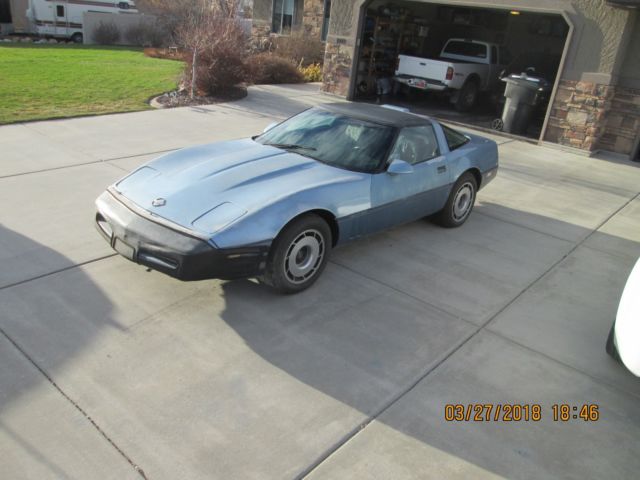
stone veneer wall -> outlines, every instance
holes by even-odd
[[[331,8],[331,20],[326,44],[323,74],[322,91],[345,97],[348,96],[352,64],[355,53],[355,42],[356,22],[354,18],[358,11],[360,0],[333,0]]]
[[[584,82],[561,80],[554,100],[544,140],[590,152],[600,149],[627,155],[631,154],[640,130],[640,89],[636,89]]]
[[[600,138],[598,144],[598,148],[622,154],[631,154],[636,140],[640,134],[640,89],[628,88],[617,86],[611,100],[610,109],[606,116],[606,120],[604,133]]]
[[[322,33],[322,29],[324,14],[324,0],[304,0],[304,7],[302,21],[303,25],[302,26],[304,31],[307,35],[320,37]]]
[[[352,60],[355,52],[353,47],[345,44],[340,44],[327,41],[326,46],[323,70],[322,91],[345,97],[348,95],[352,64]]]
[[[547,141],[591,152],[598,147],[600,137],[604,134],[606,115],[611,103],[614,89],[612,86],[585,82],[572,81],[561,79],[557,91],[552,108],[544,139]]]

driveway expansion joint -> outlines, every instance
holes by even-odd
[[[0,176],[0,180],[10,178],[42,173],[67,169],[84,166],[100,164],[107,164],[124,171],[129,172],[129,169],[128,169],[109,163],[115,161],[128,159],[150,155],[167,153],[175,151],[186,147],[177,147],[170,149],[162,150],[158,151],[146,152],[130,155],[103,159],[93,160],[87,162],[71,164],[48,168],[30,171],[21,172]]]
[[[149,480],[142,468],[133,461],[131,457],[126,454],[115,442],[82,407],[65,392],[41,366],[0,326],[0,332],[14,347],[36,370],[42,374],[51,386],[84,417],[99,434],[126,460],[142,479]]]
[[[0,286],[0,291],[25,284],[34,281],[50,276],[80,267],[96,262],[110,258],[119,255],[115,253],[107,255],[88,260],[83,262],[70,265],[66,267],[49,272],[33,277],[15,282],[11,284]]]
[[[590,232],[573,245],[573,247],[547,269],[532,281],[494,313],[484,322],[480,326],[474,325],[475,330],[463,339],[438,361],[429,368],[413,382],[395,396],[375,413],[371,415],[344,436],[299,474],[293,478],[301,480],[307,477],[341,448],[357,436],[363,430],[392,406],[409,393],[430,374],[483,330],[492,335],[497,336],[545,357],[556,363],[586,376],[595,382],[617,390],[628,395],[637,396],[630,393],[592,376],[576,368],[528,347],[522,345],[487,328],[489,324],[531,288],[550,273],[585,242],[589,238],[632,202],[640,196],[640,191],[608,216]],[[421,299],[415,298],[422,303],[430,306],[451,316],[452,314],[430,304]],[[360,272],[351,269],[332,260],[331,262],[348,269],[356,274],[369,278]],[[414,297],[376,279],[371,279],[401,293]],[[461,320],[470,323],[466,320],[455,316]]]

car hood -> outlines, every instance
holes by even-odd
[[[332,183],[355,180],[358,174],[326,165],[307,157],[246,139],[204,145],[183,149],[160,157],[139,168],[115,184],[115,189],[137,205],[154,214],[183,226],[208,233],[213,233],[236,219],[298,192]],[[205,215],[209,218],[215,207],[218,220],[202,226],[197,220]]]

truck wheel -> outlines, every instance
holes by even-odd
[[[75,43],[81,44],[82,42],[83,44],[83,34],[78,32],[76,33],[75,33],[71,36],[71,40]]]
[[[455,107],[457,111],[462,112],[466,112],[470,110],[475,106],[477,99],[479,89],[476,81],[472,80],[468,80],[463,86],[458,95],[455,103]]]

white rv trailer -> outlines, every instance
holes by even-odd
[[[113,1],[103,0],[30,0],[27,12],[27,17],[31,24],[31,32],[43,36],[69,38],[78,43],[83,41],[83,13],[88,12],[120,13],[137,12],[134,2],[130,0],[117,0]]]

